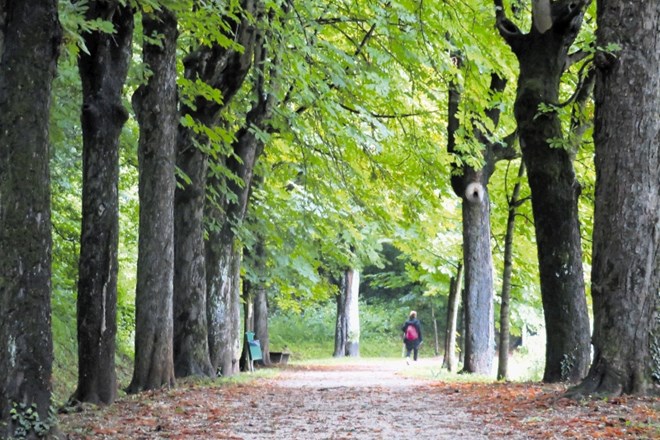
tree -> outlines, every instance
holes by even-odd
[[[496,162],[506,157],[515,157],[515,151],[511,146],[516,134],[511,135],[504,148],[497,142],[491,142],[481,129],[477,128],[472,130],[479,144],[476,154],[482,156],[481,162],[473,166],[467,158],[458,158],[455,170],[451,177],[452,188],[462,201],[463,246],[465,274],[465,337],[464,372],[489,374],[492,368],[494,345],[493,267],[490,239],[490,201],[488,193],[488,182],[495,168]],[[461,151],[466,155],[466,147],[461,145],[458,133],[461,126],[465,132],[473,122],[467,120],[459,121],[459,103],[461,95],[457,84],[452,83],[449,90],[448,121],[448,137],[447,148],[450,153],[459,156]],[[504,91],[507,81],[493,72],[490,84],[490,94],[495,98]],[[501,113],[496,105],[484,112],[496,128]],[[460,66],[462,61],[456,62]]]
[[[151,73],[146,84],[139,87],[133,98],[133,104],[140,127],[139,156],[139,185],[140,213],[136,300],[135,357],[133,377],[128,388],[129,393],[174,385],[173,343],[174,211],[176,130],[178,126],[176,68],[177,19],[173,11],[163,10],[143,14],[143,58]]]
[[[445,336],[445,346],[443,360],[443,368],[447,368],[451,372],[455,372],[457,364],[456,359],[456,339],[458,312],[462,288],[461,290],[463,275],[463,264],[459,263],[456,270],[456,275],[450,279],[450,284],[447,305],[447,322]]]
[[[343,272],[337,296],[337,313],[336,320],[334,357],[350,356],[352,357],[359,356],[359,340],[360,334],[359,311],[359,288],[360,272],[354,269],[348,269]]]
[[[206,248],[208,301],[209,315],[214,318],[210,328],[209,338],[212,364],[221,370],[223,375],[230,375],[236,372],[238,352],[240,323],[240,270],[243,250],[236,234],[243,226],[249,204],[255,173],[255,168],[266,146],[268,135],[272,130],[271,119],[280,99],[278,95],[280,76],[278,37],[271,31],[272,21],[277,20],[278,8],[267,9],[259,3],[254,20],[263,27],[257,30],[254,45],[254,68],[252,74],[252,87],[248,94],[251,106],[240,125],[228,152],[223,152],[217,161],[213,161],[210,171],[209,186],[215,197],[211,196],[212,202],[207,205],[207,216],[211,224]]]
[[[122,102],[122,90],[130,62],[134,19],[132,8],[116,1],[110,2],[95,1],[90,3],[85,16],[86,21],[101,20],[112,23],[113,32],[97,30],[84,34],[86,51],[81,51],[79,58],[79,69],[82,82],[83,98],[81,122],[83,134],[83,164],[82,225],[81,229],[77,307],[78,353],[78,385],[69,401],[111,404],[116,396],[115,352],[117,294],[119,201],[118,195],[119,161],[119,135],[129,115]]]
[[[602,0],[598,4],[597,44],[600,50],[596,57],[597,77],[595,88],[596,107],[595,132],[597,181],[593,238],[594,242],[592,280],[594,323],[593,337],[594,359],[587,377],[568,394],[576,395],[599,395],[644,394],[652,392],[660,376],[660,339],[658,315],[660,284],[660,119],[660,54],[657,49],[660,45],[660,2],[649,0],[632,3]]]
[[[524,176],[524,163],[521,163],[519,168],[518,175],[511,197],[508,201],[508,215],[506,225],[505,245],[503,258],[504,262],[502,281],[500,312],[500,327],[497,380],[507,380],[508,368],[508,354],[510,343],[510,318],[511,282],[513,267],[513,240],[515,228],[516,211],[521,201],[519,197],[521,185],[521,180]]]
[[[50,422],[51,398],[51,377],[53,354],[51,330],[51,227],[49,153],[49,116],[52,82],[55,75],[61,37],[56,1],[2,0],[0,4],[0,135],[0,282],[0,388],[0,438],[20,437],[35,438],[47,435],[53,426]],[[43,425],[24,426],[20,421],[28,419],[28,412],[34,412]],[[11,413],[14,409],[20,418],[14,419]]]
[[[502,0],[495,0],[497,28],[518,59],[520,68],[514,110],[518,128],[520,143],[530,185],[538,251],[541,290],[547,335],[545,370],[543,380],[549,382],[565,380],[576,381],[585,376],[590,361],[589,342],[589,323],[583,277],[581,241],[577,202],[580,190],[572,164],[573,152],[564,145],[561,122],[557,110],[562,74],[574,63],[584,58],[583,52],[568,53],[581,27],[584,11],[590,0],[570,1],[536,0],[532,2],[532,29],[525,34],[507,17]]]
[[[208,16],[206,7],[197,11],[201,16],[193,15],[193,23],[209,21],[209,32],[202,26],[198,42],[183,60],[185,87],[181,96],[181,114],[183,123],[179,126],[177,144],[177,165],[183,176],[175,194],[175,207],[174,350],[176,375],[182,377],[193,375],[214,376],[218,368],[213,342],[217,340],[218,316],[209,309],[204,217],[205,201],[207,194],[208,154],[221,143],[221,135],[225,132],[218,128],[223,112],[241,87],[252,65],[254,42],[256,31],[251,20],[257,1],[246,0],[241,3],[241,13],[237,15],[231,9],[226,13],[233,18],[229,19],[212,8]],[[209,34],[212,38],[210,44],[204,43]]]
[[[244,289],[244,301],[251,303],[253,315],[252,324],[246,331],[254,331],[255,339],[259,340],[263,355],[262,363],[267,366],[271,364],[269,352],[270,346],[268,324],[269,311],[267,282],[270,278],[266,260],[265,232],[262,228],[266,225],[249,225],[254,232],[252,241],[244,245],[244,253],[243,268],[246,273],[243,277]],[[255,209],[250,209],[247,216],[250,222],[258,221],[255,215]],[[258,178],[255,182],[255,188],[263,186],[262,178]],[[244,349],[245,356],[248,350]],[[243,363],[248,359],[242,359]]]

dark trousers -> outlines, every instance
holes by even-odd
[[[411,356],[410,355],[412,351],[413,353],[413,359],[416,361],[418,358],[418,354],[420,342],[419,339],[418,339],[411,341],[405,340],[406,356],[407,357]]]

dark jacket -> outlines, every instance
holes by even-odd
[[[405,322],[402,327],[402,331],[404,334],[404,341],[405,339],[405,335],[408,325],[413,325],[416,329],[418,334],[418,338],[416,341],[417,343],[421,343],[423,339],[422,335],[421,324],[419,320],[415,318],[416,319],[410,319]]]

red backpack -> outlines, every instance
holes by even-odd
[[[412,341],[417,340],[419,336],[416,328],[413,324],[409,324],[406,329],[405,339],[408,341]]]

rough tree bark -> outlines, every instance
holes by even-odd
[[[35,405],[38,418],[46,424],[46,432],[53,427],[49,420],[52,362],[53,356],[51,328],[51,234],[49,148],[49,114],[52,82],[55,75],[61,36],[56,0],[0,0],[0,240],[0,370],[0,438],[24,437],[29,438],[41,437],[34,430],[24,433],[19,423],[10,416],[14,405],[26,405],[16,408],[23,417],[27,417],[25,410]]]
[[[600,52],[595,60],[597,65],[595,135],[597,179],[593,238],[594,242],[592,280],[594,323],[593,339],[594,361],[585,380],[568,393],[575,395],[600,395],[641,394],[650,393],[660,374],[660,336],[658,322],[658,310],[660,291],[660,3],[654,0],[631,2],[600,0],[598,4],[598,22],[597,45],[603,48],[615,43],[621,48],[612,55]]]
[[[115,353],[117,292],[119,203],[118,196],[119,162],[119,135],[129,115],[122,102],[122,91],[126,78],[131,52],[134,17],[132,9],[117,2],[94,1],[90,3],[86,16],[87,20],[99,19],[110,21],[115,29],[113,34],[96,31],[83,35],[89,53],[81,52],[78,63],[82,83],[83,99],[81,118],[83,137],[83,173],[82,214],[77,305],[78,383],[69,403],[84,402],[110,404],[115,400],[117,391],[115,367]]]
[[[585,376],[590,361],[589,342],[589,325],[583,275],[580,229],[577,205],[580,187],[575,177],[570,148],[552,147],[551,142],[564,138],[557,112],[539,112],[540,104],[559,104],[559,87],[562,74],[570,63],[568,51],[577,35],[588,0],[533,1],[533,24],[529,33],[523,34],[514,23],[508,20],[501,0],[495,0],[498,31],[518,58],[520,68],[514,112],[518,125],[520,143],[530,185],[538,251],[541,291],[547,335],[544,381],[553,382],[565,380],[574,382]]]
[[[514,148],[503,148],[492,142],[477,129],[474,133],[484,147],[482,151],[484,166],[479,170],[467,165],[456,166],[451,178],[452,188],[462,200],[463,254],[464,259],[466,300],[464,304],[465,312],[465,345],[463,371],[468,373],[491,374],[495,343],[494,321],[493,286],[492,272],[493,268],[490,241],[490,202],[488,192],[488,182],[497,161],[515,155]],[[449,92],[448,115],[448,140],[447,149],[450,154],[458,154],[456,132],[459,127],[459,121],[457,117],[461,95],[458,84],[452,83]],[[491,77],[490,91],[494,94],[503,92],[507,82],[494,73]],[[486,110],[486,114],[497,126],[499,119],[499,110],[494,108]],[[512,134],[506,142],[509,146],[514,138]],[[456,56],[457,64],[461,65],[460,56]]]
[[[209,350],[209,328],[213,329],[213,323],[208,320],[207,308],[206,252],[204,244],[204,215],[208,167],[208,154],[198,147],[208,145],[208,139],[195,133],[192,128],[181,125],[178,132],[178,146],[177,165],[190,181],[182,182],[175,195],[175,211],[174,346],[175,367],[177,378],[193,375],[212,376],[217,373],[217,366],[212,365]],[[247,15],[240,21],[235,21],[227,33],[230,38],[242,46],[243,51],[222,47],[218,44],[199,47],[184,59],[184,74],[186,79],[192,81],[201,80],[221,92],[223,99],[221,104],[199,96],[194,99],[195,106],[181,104],[183,117],[188,117],[210,128],[218,126],[220,114],[239,90],[252,64],[254,41],[256,31],[247,16],[255,11],[257,2],[253,0],[244,0],[241,7]]]
[[[255,55],[255,65],[259,67],[255,72],[254,99],[252,107],[246,116],[245,124],[239,130],[231,147],[233,154],[224,157],[224,168],[239,179],[226,179],[225,175],[211,174],[211,180],[218,190],[215,203],[208,203],[207,215],[213,224],[210,228],[206,251],[209,330],[209,343],[212,363],[216,368],[222,365],[223,370],[230,365],[230,355],[233,366],[238,355],[236,348],[240,342],[237,330],[240,321],[239,310],[232,305],[240,301],[239,294],[241,253],[237,243],[235,231],[244,221],[248,206],[253,180],[255,166],[265,147],[264,142],[256,133],[270,131],[269,125],[273,110],[277,102],[275,91],[278,85],[278,58],[268,51],[268,38],[263,32],[259,32],[254,45]],[[268,75],[260,69],[265,69],[269,61],[271,66]],[[223,194],[218,185],[224,181],[222,186],[227,188],[227,193]],[[264,20],[263,14],[258,14],[257,21]],[[226,272],[231,266],[237,268],[232,272]],[[227,337],[232,338],[226,342]]]
[[[268,313],[268,300],[266,287],[261,283],[254,287],[254,323],[255,337],[260,340],[263,353],[263,362],[266,366],[271,364],[269,352],[269,346]]]
[[[173,203],[176,183],[175,172],[176,131],[178,124],[177,104],[176,63],[177,18],[171,11],[163,9],[155,14],[143,14],[143,27],[145,35],[162,35],[158,45],[145,41],[143,49],[144,62],[153,71],[147,82],[136,91],[133,102],[140,128],[139,155],[139,191],[140,207],[136,302],[135,357],[133,377],[128,389],[131,393],[174,385],[173,346],[173,312],[174,232]]]
[[[508,373],[508,355],[510,343],[510,302],[511,284],[513,264],[513,240],[515,228],[516,210],[520,203],[519,198],[521,182],[525,172],[524,163],[521,162],[518,173],[518,177],[508,204],[508,212],[504,251],[504,266],[503,270],[500,312],[500,329],[497,380],[506,380]]]

